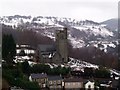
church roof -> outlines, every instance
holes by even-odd
[[[55,45],[51,45],[42,44],[38,45],[38,49],[42,52],[52,52],[56,51]]]

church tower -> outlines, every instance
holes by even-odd
[[[61,62],[63,63],[67,63],[68,61],[68,49],[67,45],[68,47],[67,33],[67,28],[64,28],[64,30],[56,30],[56,43],[57,53],[59,54],[61,58]]]

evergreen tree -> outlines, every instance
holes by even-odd
[[[3,35],[2,38],[2,59],[3,59],[8,63],[12,63],[12,61],[14,57],[16,54],[16,44],[12,36],[13,35]]]
[[[22,72],[28,75],[30,74],[30,67],[28,61],[26,61],[22,63],[21,66]]]

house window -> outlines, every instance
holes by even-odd
[[[61,80],[59,80],[58,79],[57,84],[61,84]]]
[[[56,81],[54,81],[54,84],[56,84]]]
[[[52,84],[52,81],[49,81],[49,84]]]

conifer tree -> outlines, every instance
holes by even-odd
[[[14,57],[16,54],[16,44],[11,34],[9,35],[5,35],[5,33],[2,37],[2,59],[3,59],[7,62],[11,63],[12,62]]]

